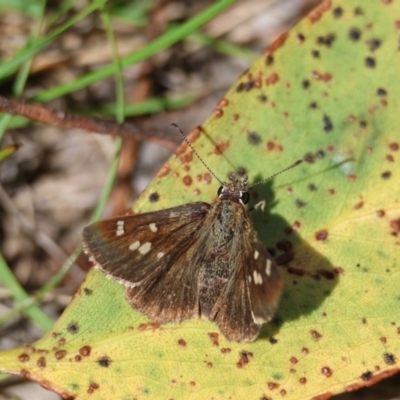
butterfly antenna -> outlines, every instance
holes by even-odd
[[[280,174],[293,168],[297,166],[303,162],[304,160],[300,159],[302,160],[298,160],[288,167],[287,167],[280,171],[267,178],[257,182],[253,184],[248,186],[248,188],[250,188],[265,182],[275,177]]]
[[[171,126],[175,127],[180,134],[182,138],[188,145],[201,162],[217,181],[222,185],[224,185],[224,184],[214,173],[203,160],[200,156],[186,137],[182,130],[177,124],[173,123],[172,122]]]

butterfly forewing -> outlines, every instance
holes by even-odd
[[[95,223],[85,228],[83,232],[84,251],[89,254],[97,267],[129,287],[134,287],[144,280],[164,274],[172,265],[186,250],[194,239],[194,235],[210,207],[207,203],[197,202],[155,212],[133,215],[127,215]]]

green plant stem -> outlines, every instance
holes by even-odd
[[[237,0],[220,0],[198,15],[175,29],[170,30],[159,38],[153,41],[143,48],[121,59],[120,66],[124,68],[144,60],[152,56],[158,52],[171,46],[186,37],[212,19]],[[112,63],[94,72],[88,74],[74,81],[67,84],[61,85],[45,91],[33,97],[31,100],[41,102],[47,101],[83,88],[99,80],[105,79],[115,72],[115,64]]]
[[[14,299],[20,303],[24,302],[25,300],[29,298],[26,292],[21,286],[17,280],[8,266],[2,255],[0,253],[0,279],[4,286],[8,288],[13,295]],[[51,328],[53,324],[52,320],[35,305],[30,305],[24,309],[24,311],[28,317],[32,320],[45,331]],[[3,322],[1,317],[0,324]]]

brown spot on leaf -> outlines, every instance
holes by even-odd
[[[34,346],[30,345],[26,345],[25,348],[26,352],[30,353],[34,353],[36,352],[36,348]]]
[[[30,377],[30,372],[26,371],[28,370],[22,369],[21,369],[19,374],[21,378],[25,379],[29,379]]]
[[[332,75],[329,73],[320,73],[316,71],[312,71],[311,73],[311,77],[315,80],[317,81],[328,82],[332,79]]]
[[[314,23],[318,21],[326,11],[330,9],[332,5],[332,1],[330,0],[322,0],[308,15],[308,17],[312,23]]]
[[[179,157],[179,159],[182,164],[191,162],[193,159],[193,152],[187,152]]]
[[[328,235],[328,231],[324,229],[323,230],[317,231],[314,236],[317,241],[325,241],[327,239]]]
[[[330,48],[335,40],[336,38],[335,34],[333,33],[329,33],[326,35],[317,37],[316,42],[318,45],[322,45],[327,47]]]
[[[310,400],[327,400],[331,399],[333,395],[331,394],[333,393],[327,392],[325,393],[323,393],[323,394],[312,397]]]
[[[364,204],[364,202],[362,201],[358,203],[354,206],[354,210],[355,209],[357,210],[362,208]]]
[[[361,33],[360,29],[356,28],[351,28],[349,32],[349,37],[351,40],[356,42],[357,41],[361,38]]]
[[[218,104],[218,107],[220,108],[227,107],[225,106],[229,105],[229,100],[226,98],[222,98]]]
[[[152,203],[154,203],[158,201],[160,197],[158,193],[156,192],[154,192],[149,195],[148,200]]]
[[[29,355],[25,353],[23,353],[18,356],[18,360],[21,362],[28,362],[30,359]]]
[[[348,180],[351,182],[353,182],[357,179],[357,175],[353,174],[349,174],[348,176]]]
[[[276,73],[271,73],[266,79],[266,84],[269,85],[273,85],[279,81],[279,75]]]
[[[293,364],[297,364],[298,363],[298,359],[296,357],[292,356],[290,359],[290,362]]]
[[[225,142],[223,142],[215,146],[214,153],[214,154],[219,155],[223,154],[226,149],[228,149],[229,145],[229,141]]]
[[[332,12],[334,17],[336,18],[340,18],[343,14],[343,10],[342,7],[336,7]]]
[[[399,149],[399,144],[395,142],[391,143],[389,146],[390,150],[394,151],[398,151]]]
[[[259,134],[256,132],[252,131],[247,133],[249,143],[252,145],[257,145],[261,142],[261,138]]]
[[[310,333],[312,338],[317,340],[321,338],[322,336],[318,331],[314,330],[310,330]]]
[[[63,350],[59,350],[57,351],[56,351],[54,355],[57,360],[61,360],[62,359],[67,355],[67,351]]]
[[[257,96],[257,98],[261,103],[265,103],[268,99],[267,96],[263,95],[265,94],[260,94],[262,95]]]
[[[238,113],[234,113],[232,116],[233,121],[237,121],[239,118],[239,114]]]
[[[61,347],[63,347],[65,345],[66,341],[66,339],[64,338],[60,338],[58,342],[58,346]]]
[[[373,52],[374,51],[379,48],[381,44],[381,40],[377,39],[378,38],[374,38],[369,40],[368,39],[367,43],[369,50]]]
[[[218,108],[218,109],[215,110],[215,114],[216,118],[221,118],[224,114],[223,110],[222,110]]]
[[[84,346],[79,349],[79,353],[81,356],[86,357],[90,355],[91,351],[91,347],[87,345],[85,346]]]
[[[270,345],[271,344],[273,345],[279,342],[278,341],[276,338],[273,337],[269,338]]]
[[[326,115],[324,115],[323,118],[323,130],[327,133],[331,132],[333,129],[333,124],[331,118]]]
[[[111,362],[111,361],[108,356],[103,356],[97,360],[98,365],[102,367],[107,368],[110,366]]]
[[[36,363],[39,368],[45,368],[46,366],[46,361],[45,357],[38,357],[40,358],[36,361],[38,362]]]
[[[268,382],[267,385],[268,387],[271,391],[276,389],[279,388],[280,385],[278,383],[274,382]]]
[[[309,352],[308,348],[304,347],[301,349],[301,352],[304,354],[308,354]]]
[[[385,211],[383,210],[377,210],[376,213],[377,217],[381,218],[384,217],[385,213]]]
[[[188,175],[186,175],[186,176],[182,178],[182,181],[185,186],[190,186],[192,183],[193,182],[191,177]]]
[[[298,33],[296,37],[299,44],[303,43],[305,41],[305,37],[304,34],[300,33]]]
[[[331,280],[333,280],[335,277],[334,273],[332,271],[325,269],[319,269],[318,268],[317,273],[326,279]]]
[[[391,154],[387,154],[389,155],[386,155],[386,160],[389,162],[394,162],[394,158]]]
[[[79,355],[75,355],[74,359],[75,359],[76,362],[80,362],[82,359],[83,358]]]
[[[361,375],[361,379],[365,381],[369,381],[373,376],[373,373],[369,371],[366,372]]]
[[[296,207],[298,208],[302,208],[306,206],[308,204],[300,199],[296,199],[295,202]]]
[[[86,287],[82,290],[84,290],[85,295],[89,296],[92,295],[93,291],[92,289]]]
[[[186,347],[187,345],[186,341],[185,340],[181,338],[181,339],[178,340],[178,345],[181,347]]]
[[[386,171],[382,173],[381,176],[384,180],[385,178],[385,180],[390,178],[392,174],[391,171]]]
[[[208,335],[213,345],[214,346],[218,347],[219,345],[219,334],[214,332],[209,332]]]
[[[229,348],[221,348],[221,353],[225,354],[229,354],[231,351],[231,349]]]
[[[273,53],[284,44],[288,36],[288,33],[283,33],[277,38],[267,50],[266,55],[267,53],[267,56]]]
[[[91,382],[87,391],[88,394],[93,394],[94,391],[100,388],[99,384],[98,384],[94,382],[92,382],[92,384]]]
[[[299,383],[302,384],[306,384],[307,383],[307,379],[304,377],[303,377],[299,379]]]
[[[396,363],[395,357],[394,355],[389,353],[385,353],[383,356],[384,360],[385,363],[389,365],[392,365]]]
[[[333,373],[332,374],[332,370],[328,367],[324,366],[326,367],[322,367],[321,371],[323,375],[324,375],[329,378],[330,377],[331,377]]]
[[[239,360],[236,364],[236,365],[238,368],[242,368],[250,362],[250,361],[253,357],[253,352],[243,351],[239,354],[240,356]]]
[[[365,66],[369,68],[375,68],[376,66],[376,61],[374,57],[366,57],[365,60]]]
[[[399,219],[393,220],[390,221],[390,228],[391,228],[393,232],[398,233],[400,232],[400,217]]]
[[[138,330],[141,331],[146,331],[159,329],[161,326],[162,325],[158,322],[152,322],[148,323],[144,323],[139,325]]]
[[[165,163],[159,170],[156,176],[159,178],[165,177],[165,176],[169,174],[170,170],[170,168],[169,163]]]
[[[266,65],[268,66],[273,64],[274,60],[273,56],[271,55],[267,55],[267,56],[265,60]]]

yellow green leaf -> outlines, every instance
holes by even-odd
[[[263,216],[259,210],[252,213],[260,238],[276,255],[285,284],[283,296],[275,319],[265,326],[259,339],[252,343],[240,344],[228,342],[211,322],[192,320],[177,325],[153,323],[131,308],[124,299],[124,288],[96,271],[91,271],[70,305],[50,333],[33,345],[0,353],[0,371],[17,374],[35,380],[67,397],[109,399],[267,399],[302,399],[319,398],[369,385],[396,372],[400,351],[399,256],[400,208],[398,111],[400,107],[399,67],[400,1],[324,0],[318,9],[275,43],[270,50],[243,75],[205,123],[190,135],[191,141],[212,170],[224,181],[233,170],[247,171],[251,184],[276,172],[303,156],[308,162],[253,189],[253,203],[266,198],[268,208]],[[198,200],[213,202],[219,185],[186,145],[182,145],[135,205],[135,212],[153,210]]]

